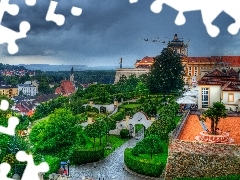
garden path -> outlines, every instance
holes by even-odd
[[[83,176],[86,177],[90,177],[94,179],[94,180],[98,180],[98,176],[101,175],[101,180],[103,180],[103,176],[105,180],[149,180],[149,178],[145,178],[132,174],[125,170],[124,169],[124,150],[129,147],[134,147],[136,143],[137,142],[141,140],[143,139],[143,129],[138,132],[137,136],[139,137],[139,140],[137,140],[133,138],[126,142],[106,158],[98,162],[94,163],[90,163],[77,166],[70,166],[70,175],[72,178],[72,180],[81,180]]]

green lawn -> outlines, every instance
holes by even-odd
[[[141,106],[141,104],[137,103],[128,103],[130,104],[125,104],[121,107],[128,108],[137,108]]]
[[[110,154],[116,149],[126,142],[129,139],[123,139],[119,136],[115,135],[110,135],[108,138],[108,142],[110,143],[111,147],[111,149],[105,149],[104,156],[105,157],[106,157]],[[87,143],[85,147],[87,148],[91,148],[93,147],[94,139],[92,138],[90,138],[90,142]],[[102,139],[101,146],[106,147],[107,143],[106,140],[106,136],[103,136]],[[100,138],[96,138],[95,141],[95,147],[99,147],[100,145]]]
[[[146,162],[146,161],[150,163],[156,164],[163,163],[164,165],[165,166],[167,162],[168,154],[168,142],[167,144],[164,140],[164,142],[162,142],[163,150],[163,152],[158,154],[153,154],[152,158],[151,160],[151,155],[149,154],[139,154],[138,156],[134,156],[133,155],[134,159],[136,159],[140,162]]]
[[[135,124],[135,133],[136,133],[144,127],[144,125],[142,124]]]

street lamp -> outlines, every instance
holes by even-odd
[[[67,160],[68,173],[68,176],[70,176],[69,170],[70,160]]]

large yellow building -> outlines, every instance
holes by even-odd
[[[197,57],[189,57],[188,54],[188,44],[186,44],[178,38],[177,34],[175,34],[173,40],[168,42],[168,43],[167,47],[172,49],[178,53],[182,58],[182,63],[184,67],[185,75],[183,78],[185,83],[186,84],[191,86],[195,82],[196,82],[207,73],[211,71],[215,68],[225,69],[229,69],[233,68],[233,69],[238,71],[238,68],[240,68],[240,56],[215,56],[203,57],[205,56]],[[145,68],[149,69],[154,62],[154,57],[147,57],[147,56],[141,60],[137,60],[135,64],[135,68]]]
[[[18,95],[18,88],[13,86],[7,85],[1,85],[0,88],[0,94],[8,96],[10,98]]]

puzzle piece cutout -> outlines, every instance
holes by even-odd
[[[49,171],[49,166],[46,162],[42,162],[38,165],[36,166],[34,162],[33,158],[31,154],[28,154],[24,151],[18,151],[18,153],[16,155],[16,159],[21,162],[27,162],[27,165],[25,169],[22,177],[21,180],[39,180],[39,174],[40,172],[44,173]]]
[[[235,19],[235,22],[228,26],[228,32],[233,35],[235,35],[239,32],[240,24],[240,11],[239,9],[240,5],[240,1],[216,0],[210,0],[212,1],[204,0],[154,0],[150,7],[151,11],[155,13],[160,13],[162,9],[163,4],[165,4],[173,8],[178,11],[178,14],[175,20],[175,24],[178,25],[183,25],[186,21],[185,16],[182,14],[185,12],[200,10],[201,10],[202,19],[208,33],[211,37],[215,37],[218,36],[220,31],[218,27],[212,24],[212,23],[217,17],[223,11]],[[134,3],[138,2],[138,0],[129,0],[130,3]]]
[[[25,0],[25,3],[29,6],[34,6],[36,4],[36,0]]]
[[[32,155],[27,154],[25,151],[18,151],[16,155],[16,159],[21,162],[27,162],[27,165],[22,176],[21,180],[40,180],[40,176],[39,178],[40,173],[44,173],[49,171],[49,165],[45,162],[43,162],[36,166],[34,163]],[[0,179],[3,180],[14,180],[14,179],[6,177],[9,172],[11,167],[8,163],[3,162],[5,163],[0,164]]]
[[[9,172],[11,168],[11,166],[7,163],[3,162],[5,163],[0,164],[0,180],[14,180],[14,179],[7,177],[7,175]]]
[[[9,118],[8,121],[8,127],[4,127],[0,126],[0,133],[5,133],[3,134],[12,135],[12,137],[15,133],[15,129],[16,127],[19,123],[19,119],[16,117],[13,116]],[[6,111],[9,107],[9,102],[6,100],[1,100],[1,102],[0,109],[4,111]]]
[[[131,2],[129,3],[135,3],[139,1],[137,0],[128,0]]]
[[[55,14],[55,11],[58,4],[58,2],[52,1],[50,1],[50,3],[47,13],[45,20],[46,18],[46,21],[51,21],[55,22],[58,26],[62,26],[64,24],[65,20],[65,19],[64,15],[60,14]],[[75,16],[80,16],[82,13],[82,9],[74,6],[71,9],[71,14]]]
[[[19,30],[21,31],[17,32],[16,32],[8,28],[1,25],[0,26],[0,44],[7,43],[8,43],[8,51],[10,54],[14,54],[18,52],[18,46],[17,46],[15,41],[19,39],[21,39],[27,37],[27,33],[30,29],[30,24],[28,22],[24,21],[20,23]]]
[[[27,33],[30,29],[30,25],[28,22],[24,21],[21,22],[19,26],[19,32],[16,32],[8,28],[1,25],[2,19],[5,12],[7,12],[13,16],[15,16],[19,13],[19,9],[18,5],[14,4],[9,4],[9,0],[1,0],[0,3],[0,44],[7,43],[8,43],[8,51],[10,54],[14,54],[18,52],[18,47],[16,44],[16,40],[20,39],[25,38]],[[28,6],[32,6],[35,5],[36,1],[37,0],[25,0],[25,2]]]

